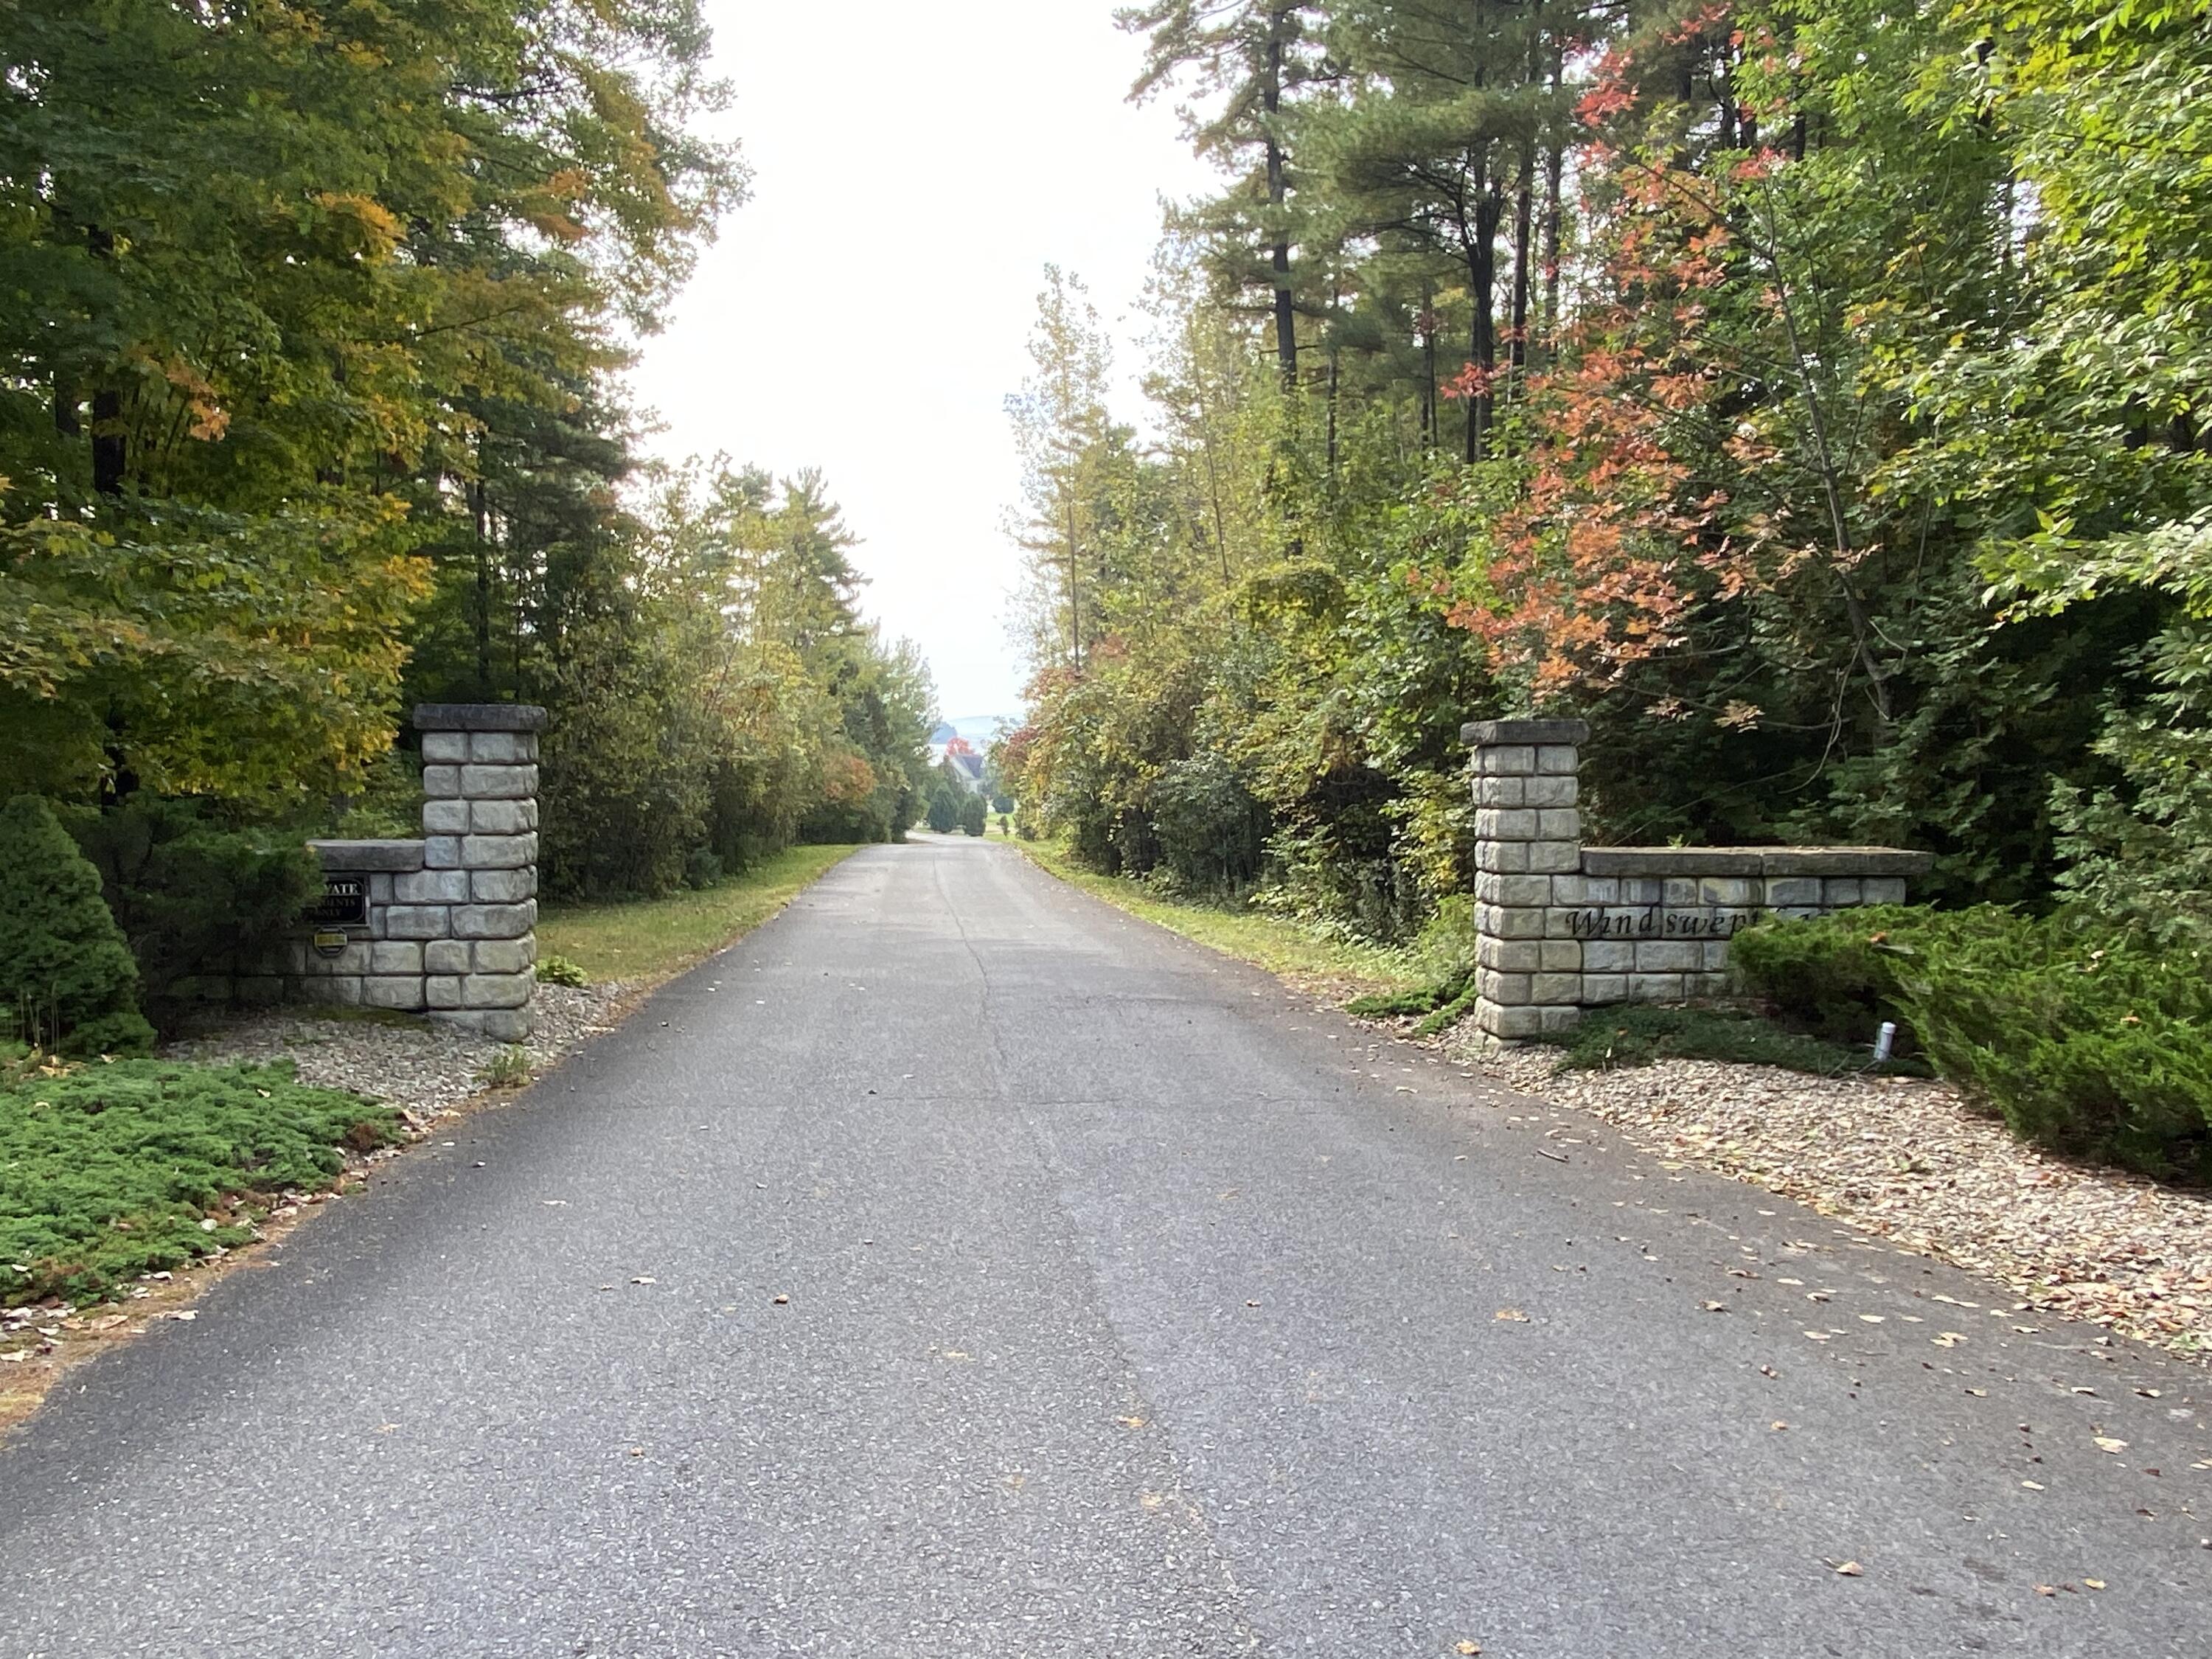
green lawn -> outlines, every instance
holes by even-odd
[[[1297,922],[1249,908],[1232,908],[1170,898],[1136,881],[1097,874],[1077,864],[1064,846],[1040,840],[1012,842],[1021,853],[1063,881],[1118,908],[1231,957],[1255,964],[1299,988],[1340,1000],[1360,994],[1389,994],[1412,990],[1422,982],[1419,975],[1403,951],[1325,936]]]
[[[18,1049],[0,1054],[0,1307],[61,1296],[80,1302],[109,1296],[143,1273],[177,1268],[220,1246],[234,1246],[252,1238],[254,1215],[278,1194],[325,1189],[343,1176],[346,1151],[366,1152],[400,1139],[399,1114],[344,1092],[297,1084],[289,1061],[270,1066],[201,1066],[147,1059],[65,1066],[38,1063]]]
[[[596,904],[547,904],[542,908],[536,930],[540,957],[557,956],[578,964],[593,982],[610,980],[647,984],[672,976],[728,944],[776,914],[799,892],[857,848],[849,845],[793,847],[709,889],[684,891],[659,899]]]

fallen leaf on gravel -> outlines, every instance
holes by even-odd
[[[1830,1563],[1832,1569],[1838,1576],[1856,1577],[1863,1576],[1863,1568],[1856,1560],[1846,1560],[1839,1563]]]
[[[2094,1443],[2100,1449],[2115,1455],[2128,1449],[2129,1443],[2125,1440],[2103,1436],[2096,1436],[2093,1437]]]
[[[195,1310],[185,1310],[170,1312],[167,1316],[171,1319],[183,1322],[190,1322],[197,1320],[199,1313]]]
[[[1885,1316],[1877,1315],[1867,1314],[1863,1314],[1857,1316],[1863,1323],[1878,1324],[1885,1322]]]
[[[2046,1597],[2055,1597],[2057,1593],[2056,1587],[2039,1583],[2033,1586],[2033,1593]]]
[[[1117,1418],[1116,1421],[1123,1426],[1131,1429],[1139,1429],[1146,1425],[1147,1419],[1139,1416],[1130,1415]]]
[[[1482,1650],[1479,1644],[1471,1641],[1462,1640],[1455,1644],[1454,1653],[1462,1656],[1479,1656]]]
[[[2022,1487],[2029,1490],[2039,1492],[2046,1489],[2041,1483],[2025,1480],[2021,1482]]]
[[[629,1449],[628,1455],[632,1457],[642,1457],[645,1454],[644,1449],[641,1447],[634,1447]]]
[[[1771,1431],[1783,1431],[1788,1430],[1790,1425],[1784,1420],[1776,1419],[1770,1425]]]
[[[787,1294],[778,1293],[772,1297],[772,1304],[776,1305],[787,1305],[791,1300]]]
[[[1829,1334],[1808,1329],[1803,1332],[1804,1335],[1810,1340],[1819,1342],[1825,1342],[1831,1340]]]
[[[1960,1334],[1954,1332],[1945,1332],[1930,1340],[1932,1345],[1948,1348],[1961,1345],[1968,1340]]]
[[[1499,1309],[1493,1316],[1494,1322],[1528,1322],[1528,1317],[1524,1312],[1514,1308]]]
[[[2084,1586],[2091,1589],[2101,1591],[2108,1588],[2106,1582],[2100,1579],[2091,1577],[2086,1577],[2081,1580]]]
[[[1728,1311],[1727,1304],[1715,1300],[1708,1300],[1702,1304],[1705,1311],[1719,1313]]]
[[[1954,1086],[1933,1080],[1809,1078],[1759,1066],[1677,1060],[1612,1072],[1559,1072],[1555,1056],[1538,1048],[1477,1055],[1453,1048],[1449,1056],[1480,1076],[1606,1120],[1670,1168],[1686,1161],[1802,1200],[1902,1248],[2004,1280],[2021,1300],[2010,1309],[2089,1319],[2113,1331],[2194,1355],[2212,1350],[2212,1197],[2113,1170],[2063,1164],[2014,1139],[2002,1123],[1975,1110]],[[1930,1297],[1931,1301],[1969,1307],[1967,1297]],[[1899,1166],[1900,1153],[1919,1166],[1920,1173]]]

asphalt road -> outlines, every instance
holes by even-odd
[[[10,1655],[1016,1656],[1451,1656],[1469,1642],[1495,1659],[2020,1654],[2206,1658],[2212,1637],[2212,1408],[2204,1370],[2017,1312],[1996,1288],[1860,1240],[1791,1203],[1635,1155],[1583,1121],[1485,1088],[1289,996],[1271,981],[1063,889],[1003,846],[936,841],[866,852],[508,1107],[477,1115],[212,1291],[200,1313],[81,1370],[0,1457],[0,1647]]]

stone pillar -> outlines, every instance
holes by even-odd
[[[1478,980],[1474,1016],[1477,1028],[1494,1041],[1510,1042],[1572,1028],[1582,1002],[1583,943],[1571,931],[1570,906],[1583,902],[1577,768],[1589,726],[1582,720],[1512,720],[1475,722],[1462,728],[1462,739],[1472,747],[1476,828]]]
[[[387,932],[395,939],[409,933],[423,939],[426,1006],[432,1015],[512,1042],[527,1037],[534,1027],[538,843],[538,735],[546,720],[544,709],[526,705],[418,705],[412,719],[422,736],[424,848],[422,872],[397,879]]]

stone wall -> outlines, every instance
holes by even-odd
[[[326,883],[365,889],[361,919],[319,922],[290,946],[285,976],[297,994],[349,1005],[428,1013],[507,1041],[519,1041],[533,1030],[538,875],[538,735],[546,719],[543,708],[509,705],[422,705],[414,711],[414,725],[422,735],[424,837],[418,841],[325,841],[310,843],[322,862]]]
[[[1728,940],[1738,928],[1766,915],[1808,916],[1851,906],[1904,902],[1909,878],[1929,869],[1929,854],[1884,848],[1584,848],[1579,811],[1579,750],[1589,728],[1579,720],[1475,722],[1462,733],[1474,751],[1478,975],[1474,1022],[1489,1036],[1509,1042],[1571,1029],[1584,1008],[1630,1000],[1677,1001],[1725,989]]]

